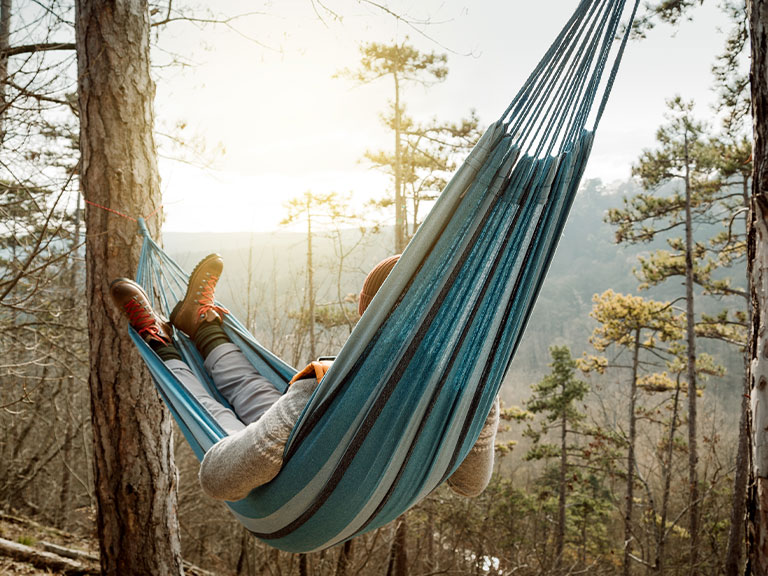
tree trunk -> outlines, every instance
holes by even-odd
[[[56,512],[56,526],[64,529],[69,514],[71,485],[72,474],[69,467],[72,461],[74,420],[76,416],[71,412],[72,400],[76,393],[76,379],[74,375],[69,375],[66,379],[68,385],[64,401],[66,423],[65,428],[65,441],[62,451],[62,462],[59,498],[60,505]],[[80,318],[80,313],[84,311],[80,297],[78,287],[81,269],[79,263],[78,255],[81,238],[81,200],[78,194],[74,217],[74,225],[70,256],[71,264],[69,272],[69,284],[70,296],[68,302],[69,310]]]
[[[748,343],[750,363],[749,372],[753,429],[754,463],[754,475],[758,478],[756,489],[750,490],[753,508],[750,517],[750,561],[753,574],[768,574],[768,490],[765,483],[768,472],[768,351],[768,319],[764,318],[768,307],[765,301],[768,295],[768,200],[765,195],[768,190],[768,148],[766,144],[768,133],[768,0],[747,0],[752,58],[750,76],[753,122],[753,175],[747,246],[747,258],[752,316]]]
[[[624,520],[624,539],[623,576],[629,576],[631,572],[632,530],[632,522],[634,491],[635,452],[636,430],[636,414],[637,384],[639,365],[640,329],[638,329],[635,334],[629,409],[629,431],[627,461],[626,500]]]
[[[89,204],[86,216],[86,284],[90,346],[90,386],[93,429],[95,488],[102,574],[183,574],[176,511],[176,472],[172,454],[171,421],[127,332],[127,321],[109,300],[109,283],[117,277],[132,276],[138,264],[141,242],[136,223]],[[155,90],[150,74],[149,49],[150,24],[147,0],[77,0],[76,5],[76,28],[80,119],[81,185],[86,200],[135,217],[153,213],[160,205],[159,180],[153,131],[153,99]],[[147,223],[156,239],[159,235],[159,218]]]
[[[12,5],[12,0],[0,0],[0,52],[4,53],[0,58],[0,146],[5,139],[4,118],[8,104],[6,98],[7,91],[6,84],[8,77],[8,56],[3,51],[10,47],[10,29]]]
[[[307,262],[308,304],[309,308],[308,313],[309,318],[308,325],[310,340],[310,358],[313,362],[317,358],[316,347],[316,338],[315,329],[316,323],[315,300],[315,290],[313,268],[312,231],[312,225],[311,196],[307,195],[306,201],[307,217]]]
[[[669,503],[671,491],[671,485],[672,467],[674,452],[674,443],[677,426],[679,408],[680,382],[678,378],[673,401],[673,410],[670,425],[666,455],[666,459],[662,467],[663,475],[663,483],[662,506],[656,534],[656,556],[654,564],[654,572],[660,574],[664,574],[664,556],[665,552],[667,519],[669,510]]]
[[[387,576],[408,576],[407,543],[407,525],[405,516],[401,516],[397,521],[396,529],[390,552],[389,563],[387,571]]]
[[[351,567],[352,562],[353,540],[348,540],[343,543],[339,552],[338,560],[336,565],[335,576],[347,576],[348,571]]]
[[[559,480],[558,519],[555,551],[556,557],[556,569],[559,574],[562,567],[565,535],[566,513],[566,487],[567,465],[567,411],[564,407],[561,419],[561,446]],[[564,397],[565,393],[565,385],[561,385],[561,396]]]
[[[699,493],[698,486],[697,412],[696,354],[695,341],[693,245],[691,202],[690,164],[688,141],[688,132],[686,127],[685,140],[685,191],[686,195],[685,212],[685,224],[686,246],[685,250],[686,292],[686,333],[687,355],[688,405],[689,432],[688,436],[689,468],[689,525],[690,547],[690,575],[695,576],[698,572]]]
[[[746,514],[746,495],[749,473],[749,448],[750,406],[749,397],[750,393],[749,376],[749,348],[745,347],[743,351],[744,371],[739,431],[731,509],[729,534],[726,551],[725,564],[725,576],[739,576],[742,552],[744,545],[744,525]],[[744,207],[749,208],[749,179],[745,176],[743,183],[743,189]],[[751,303],[747,299],[747,322],[750,326],[752,316]],[[749,284],[749,274],[746,280]]]
[[[406,221],[404,213],[404,201],[402,171],[401,114],[400,104],[399,79],[397,67],[394,70],[393,75],[395,87],[395,104],[394,117],[395,139],[395,164],[394,168],[395,190],[395,253],[402,253],[406,244]],[[395,66],[399,63],[399,54],[395,59]]]
[[[753,319],[750,329],[750,379],[752,416],[754,435],[754,474],[757,479],[757,489],[751,504],[758,508],[753,518],[754,542],[752,570],[759,575],[768,574],[768,480],[768,398],[768,335],[766,331],[767,322],[764,316],[767,309],[762,300],[768,292],[768,203],[763,195],[756,195],[752,201],[748,247],[750,268],[750,287],[753,310]],[[768,163],[762,162],[767,168]],[[755,159],[758,166],[756,154]]]

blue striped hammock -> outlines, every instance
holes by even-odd
[[[450,182],[355,329],[302,414],[285,449],[285,465],[277,477],[242,500],[228,504],[239,521],[256,536],[274,547],[293,552],[318,551],[390,522],[434,490],[452,474],[475,443],[523,333],[581,179],[597,127],[621,58],[637,5],[626,7],[624,0],[583,0],[500,120],[491,125]],[[226,433],[135,332],[131,334],[148,366],[161,395],[199,459]],[[184,294],[188,277],[152,239],[141,221],[145,238],[137,279],[165,315]],[[262,347],[232,315],[225,316],[225,329],[255,367],[283,391],[296,370]],[[193,371],[220,399],[193,344],[178,332],[175,340]],[[615,41],[626,12],[630,12],[620,42]]]

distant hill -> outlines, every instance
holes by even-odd
[[[663,245],[618,247],[614,242],[614,231],[603,219],[608,208],[621,206],[623,196],[639,191],[632,181],[605,186],[598,180],[585,182],[578,195],[528,326],[509,373],[504,393],[510,402],[519,403],[529,395],[529,387],[549,371],[549,347],[556,344],[570,346],[575,357],[590,349],[588,338],[594,327],[590,315],[593,296],[610,288],[617,292],[638,294],[637,282],[632,272],[638,255]],[[251,317],[256,321],[256,335],[269,346],[271,337],[276,347],[280,347],[280,319],[300,307],[305,281],[306,235],[298,233],[232,233],[223,234],[189,234],[169,233],[164,236],[165,249],[187,269],[191,269],[201,257],[216,251],[225,257],[225,270],[219,295],[240,318],[247,317],[249,264],[250,259]],[[379,234],[372,236],[345,261],[343,273],[338,273],[338,245],[330,238],[317,238],[314,243],[315,273],[320,288],[318,302],[334,302],[341,295],[357,293],[369,268],[390,253],[392,242],[392,229],[383,229]],[[673,281],[657,289],[641,293],[645,297],[668,300],[680,295],[680,285]],[[726,350],[724,360],[731,372],[729,379],[738,378],[741,359],[733,350]],[[341,236],[343,246],[349,247],[359,240],[358,230],[345,230]],[[727,395],[732,385],[712,383],[718,394]],[[716,354],[724,351],[709,346]],[[707,305],[714,310],[717,305],[711,302]],[[336,289],[339,277],[341,289]]]

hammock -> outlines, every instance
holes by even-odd
[[[627,23],[620,43],[615,41],[626,8],[630,23],[638,7],[625,8],[625,0],[583,0],[500,120],[490,127],[452,179],[346,343],[303,412],[286,447],[284,468],[273,481],[252,491],[247,498],[228,505],[245,528],[270,545],[289,552],[321,550],[388,523],[429,494],[453,473],[475,443],[523,333],[573,200],[627,40]],[[226,433],[135,332],[131,333],[162,395],[198,458]],[[142,220],[140,227],[145,236],[137,280],[155,300],[154,305],[167,315],[186,290],[187,276],[151,239]],[[224,329],[261,373],[283,391],[296,370],[262,347],[232,315],[225,315]],[[222,403],[192,342],[177,332],[176,342],[193,371]]]

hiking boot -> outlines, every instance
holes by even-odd
[[[222,322],[221,315],[228,312],[225,308],[214,305],[214,294],[216,285],[223,269],[223,261],[221,256],[217,254],[211,254],[203,259],[193,270],[184,299],[177,303],[170,316],[170,320],[173,325],[193,339],[201,325],[206,322]]]
[[[114,302],[124,312],[130,324],[147,343],[157,343],[163,346],[171,346],[172,326],[153,310],[148,297],[142,287],[132,280],[124,278],[120,278],[113,281],[110,286],[110,292]]]

